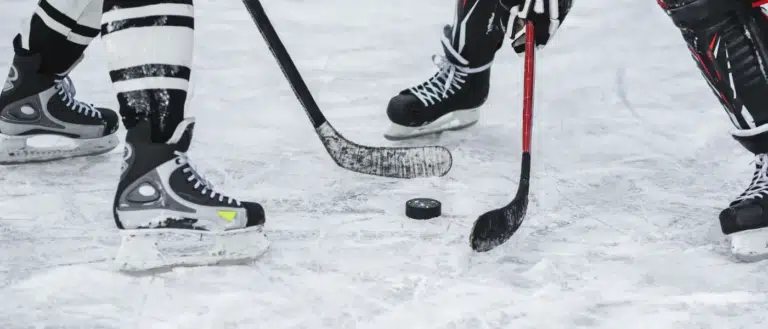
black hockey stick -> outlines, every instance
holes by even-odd
[[[332,127],[319,108],[294,63],[276,32],[259,0],[243,0],[244,3],[297,97],[300,101],[324,146],[334,161],[343,168],[360,173],[395,178],[414,178],[419,177],[442,176],[448,173],[452,165],[452,155],[448,149],[438,146],[410,147],[373,147],[356,144],[345,138]]]
[[[488,251],[506,242],[518,229],[525,218],[528,202],[531,162],[530,148],[531,148],[533,100],[535,69],[535,36],[533,24],[528,20],[526,28],[526,34],[524,80],[523,115],[522,131],[523,149],[519,186],[515,197],[509,204],[501,208],[492,210],[480,216],[474,224],[470,237],[470,244],[473,250],[480,252]]]

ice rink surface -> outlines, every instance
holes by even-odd
[[[0,328],[95,328],[444,329],[753,329],[768,326],[768,263],[742,264],[731,259],[716,219],[720,209],[743,190],[751,177],[751,157],[727,134],[732,125],[696,69],[677,30],[652,0],[580,0],[552,45],[540,53],[534,121],[532,199],[526,224],[508,243],[487,254],[472,254],[468,245],[468,233],[478,214],[507,203],[516,190],[519,171],[522,63],[508,45],[498,54],[492,76],[492,90],[480,123],[470,129],[407,142],[448,146],[454,153],[454,169],[444,178],[400,180],[363,176],[339,168],[329,159],[240,0],[198,0],[193,98],[187,112],[199,120],[190,156],[202,171],[227,194],[264,203],[268,217],[266,232],[274,244],[260,261],[244,266],[184,268],[154,275],[128,276],[108,269],[119,241],[110,208],[120,166],[122,147],[106,155],[42,164],[0,167]],[[439,38],[442,25],[453,21],[453,0],[314,0],[265,0],[266,9],[329,120],[348,138],[368,145],[394,145],[381,137],[387,125],[385,106],[392,95],[431,76],[434,70],[429,57],[440,50]],[[86,60],[72,73],[81,99],[116,107],[106,68],[103,46],[98,39],[88,50]],[[11,59],[11,39],[36,3],[32,0],[3,0],[0,4],[0,68],[5,71]],[[404,201],[421,196],[442,200],[444,217],[429,221],[414,221],[404,217]]]

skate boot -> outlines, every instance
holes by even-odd
[[[722,232],[728,236],[730,241],[732,254],[737,258],[743,261],[756,261],[768,258],[768,152],[758,153],[767,147],[760,145],[768,145],[768,125],[748,130],[741,130],[734,133],[734,137],[749,150],[756,154],[755,159],[755,170],[750,184],[745,191],[732,202],[727,209],[723,210],[719,216]],[[753,135],[753,131],[763,131],[767,131]]]
[[[114,202],[114,215],[117,226],[121,229],[122,243],[115,260],[116,266],[124,271],[139,271],[164,267],[204,265],[245,261],[258,257],[267,250],[269,243],[261,230],[265,222],[264,210],[259,203],[238,201],[217,191],[192,167],[186,154],[192,138],[194,118],[187,118],[180,123],[171,138],[165,143],[153,143],[150,138],[151,132],[150,122],[142,121],[135,127],[128,129],[121,177]]]
[[[75,99],[75,88],[70,78],[66,75],[49,74],[39,71],[41,59],[39,54],[21,54],[17,52],[11,66],[9,75],[0,94],[0,164],[9,164],[47,161],[80,156],[102,154],[110,151],[118,145],[119,141],[115,133],[118,127],[118,116],[113,110],[98,108]],[[41,135],[56,135],[65,138],[68,145],[39,147],[27,143],[28,139]]]
[[[387,114],[391,122],[390,127],[383,137],[391,140],[402,140],[440,132],[448,130],[456,130],[468,127],[475,124],[479,119],[478,109],[487,99],[489,92],[490,70],[492,62],[478,63],[472,63],[466,59],[453,48],[446,34],[441,39],[445,56],[433,55],[433,61],[438,67],[437,73],[420,85],[404,90],[390,100],[387,109]],[[446,26],[444,32],[450,35],[451,26]]]

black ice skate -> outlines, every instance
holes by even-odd
[[[6,164],[47,161],[80,156],[102,154],[110,151],[118,145],[119,141],[115,133],[118,127],[118,116],[113,110],[98,108],[75,99],[75,88],[68,76],[43,73],[39,71],[41,59],[39,54],[22,55],[16,53],[7,79],[0,94],[0,164]],[[66,138],[74,146],[38,147],[26,143],[28,139],[40,135],[58,135]]]
[[[756,154],[755,161],[755,169],[752,180],[747,189],[732,202],[727,209],[723,210],[719,216],[722,232],[729,236],[732,254],[737,258],[744,261],[756,261],[768,258],[768,152],[759,153],[768,146],[768,126],[762,126],[754,129],[736,131],[733,136],[749,150]]]
[[[143,270],[160,267],[183,265],[203,265],[257,258],[267,250],[269,243],[261,231],[265,221],[264,209],[258,203],[237,201],[214,190],[210,183],[200,176],[190,164],[186,154],[192,138],[194,119],[189,117],[181,122],[167,143],[153,143],[150,139],[151,132],[150,123],[145,121],[128,130],[121,178],[114,201],[114,217],[123,237],[121,246],[115,261],[121,270]]]
[[[490,69],[492,62],[478,63],[472,63],[466,59],[454,49],[448,36],[451,32],[450,26],[446,26],[441,40],[445,56],[434,55],[433,60],[438,67],[438,71],[432,78],[417,86],[402,91],[390,100],[387,111],[391,124],[389,130],[384,134],[385,138],[392,140],[401,140],[449,130],[456,130],[468,127],[476,123],[479,119],[478,108],[485,102],[489,93]]]

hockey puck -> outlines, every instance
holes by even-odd
[[[405,212],[407,217],[414,219],[422,220],[429,219],[437,217],[441,215],[441,203],[436,200],[428,198],[417,198],[406,201],[406,208]]]

